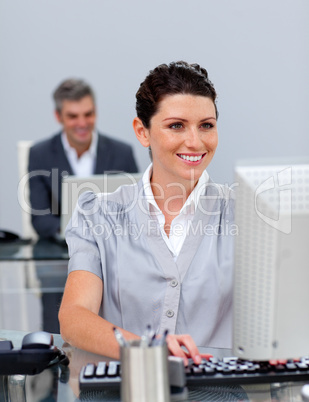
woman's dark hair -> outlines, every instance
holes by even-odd
[[[216,103],[217,94],[213,85],[209,79],[207,71],[198,64],[189,64],[183,61],[171,62],[169,65],[165,64],[161,64],[153,70],[151,70],[149,74],[141,84],[136,94],[136,109],[137,115],[141,120],[146,129],[150,127],[150,119],[158,112],[159,103],[165,96],[177,94],[186,94],[204,96],[210,98],[214,103],[217,118],[218,114]]]

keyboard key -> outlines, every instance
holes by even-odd
[[[298,370],[297,369],[297,367],[295,363],[287,363],[286,366],[287,370],[292,371]]]
[[[99,362],[96,369],[96,375],[97,377],[101,377],[105,376],[106,372],[107,365],[106,362]]]
[[[229,374],[230,374],[235,371],[235,368],[231,367],[225,367],[222,372],[224,375]]]
[[[198,376],[203,374],[204,373],[204,369],[199,367],[194,366],[193,365],[192,370],[193,375],[194,375]]]
[[[95,365],[93,364],[87,364],[87,365],[84,371],[84,375],[86,378],[93,377],[94,377],[95,369]]]
[[[300,370],[308,370],[308,365],[304,363],[296,363],[297,368]]]
[[[118,372],[118,367],[119,363],[117,362],[112,361],[110,362],[109,363],[109,364],[107,372],[107,376],[109,377],[113,377],[117,376]]]
[[[275,371],[278,372],[283,372],[287,369],[286,368],[285,366],[281,364],[276,364],[278,365],[274,366]]]
[[[214,368],[207,367],[204,369],[204,373],[207,375],[214,375],[216,371],[215,370]]]
[[[242,365],[237,365],[235,369],[235,373],[239,374],[244,373],[248,370],[248,366],[244,364],[240,364]]]
[[[224,363],[236,364],[238,359],[236,358],[238,357],[224,357],[223,360]]]

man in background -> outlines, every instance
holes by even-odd
[[[55,115],[57,120],[62,126],[62,130],[50,138],[36,144],[30,149],[28,170],[30,174],[30,201],[32,209],[32,224],[39,236],[43,238],[57,237],[60,230],[61,198],[61,187],[62,177],[69,175],[86,176],[94,174],[101,174],[111,171],[134,173],[138,171],[131,146],[123,142],[100,133],[96,129],[96,116],[95,97],[92,89],[84,80],[67,79],[58,86],[53,95],[55,103]]]
[[[61,200],[61,190],[62,176],[73,175],[86,177],[95,174],[102,174],[109,171],[119,171],[131,173],[137,172],[137,167],[133,154],[131,146],[102,134],[96,130],[96,116],[95,97],[92,89],[84,80],[68,79],[61,83],[55,91],[53,95],[55,103],[55,114],[57,121],[62,125],[62,130],[53,136],[36,144],[30,149],[28,170],[30,174],[30,199],[32,210],[32,224],[40,238],[37,245],[45,244],[45,238],[58,238],[60,230]],[[36,264],[36,272],[42,288],[46,290],[42,292],[42,330],[54,333],[59,333],[58,311],[67,274],[67,261],[56,265],[45,263]],[[56,243],[49,243],[45,247],[56,247]],[[34,246],[34,255],[37,250]]]

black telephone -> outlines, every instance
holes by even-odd
[[[69,359],[63,350],[53,345],[53,335],[43,331],[39,331],[30,333],[24,336],[21,349],[14,349],[11,340],[4,340],[0,341],[0,375],[5,375],[22,374],[33,375],[38,374],[45,369],[57,364],[68,365],[69,363]]]
[[[0,243],[5,242],[13,242],[20,239],[20,237],[16,234],[15,233],[0,229]]]
[[[20,245],[27,244],[31,243],[31,238],[22,238],[18,235],[17,234],[6,230],[0,229],[0,244],[9,244]]]

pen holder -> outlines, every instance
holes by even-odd
[[[122,402],[170,402],[170,387],[168,373],[168,353],[167,344],[147,347],[141,346],[140,340],[129,341],[127,346],[122,346],[120,351],[121,357],[121,398]]]

